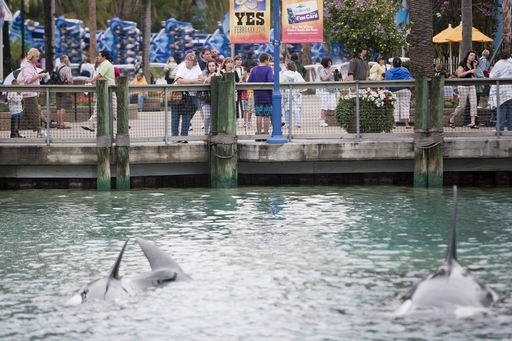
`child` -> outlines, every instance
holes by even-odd
[[[12,91],[8,93],[8,99],[9,109],[11,116],[11,133],[10,138],[25,138],[25,136],[20,134],[19,125],[20,127],[21,116],[23,112],[22,101],[23,98],[20,92]],[[19,86],[20,82],[16,79],[14,79],[11,84],[15,86]]]
[[[241,98],[243,111],[244,122],[243,126],[248,129],[252,129],[252,124],[251,119],[252,117],[252,113],[254,109],[254,95],[253,90],[243,90],[241,94]],[[242,78],[243,83],[247,82],[250,73],[250,69],[245,72]]]
[[[296,71],[296,65],[293,61],[289,61],[286,65],[286,70],[281,74],[280,79],[282,83],[282,109],[285,113],[285,121],[287,125],[291,125],[290,115],[291,117],[290,108],[290,101],[291,103],[291,109],[293,113],[296,128],[301,128],[300,117],[300,113],[302,101],[302,97],[301,90],[295,89],[290,90],[284,83],[296,83],[305,82],[301,75]]]

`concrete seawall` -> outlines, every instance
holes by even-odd
[[[413,140],[411,136],[387,136],[384,140],[379,133],[373,138],[370,134],[358,141],[347,135],[343,139],[311,140],[294,140],[283,145],[272,145],[246,140],[238,141],[239,185],[326,184],[367,184],[412,185],[414,160]],[[61,144],[49,146],[39,144],[27,145],[6,144],[0,146],[0,189],[49,188],[96,188],[96,163],[97,157],[95,144]],[[444,185],[507,187],[512,186],[512,135],[504,135],[499,139],[491,133],[484,135],[468,135],[444,136]],[[130,148],[131,187],[209,187],[209,152],[207,144],[191,140],[189,144],[175,144],[165,145],[148,143],[132,144]],[[112,151],[112,176],[115,177],[115,153]]]

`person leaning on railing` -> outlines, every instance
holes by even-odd
[[[96,74],[91,78],[85,80],[85,83],[92,83],[98,80],[103,80],[107,81],[107,85],[112,86],[116,85],[116,80],[115,71],[114,67],[110,61],[110,55],[108,51],[104,50],[99,52],[96,60],[97,66]],[[89,119],[86,125],[81,126],[82,129],[93,132],[95,131],[97,123],[97,101],[94,107],[93,115]],[[116,92],[113,91],[111,95],[114,119],[116,118],[117,108],[117,97]]]
[[[195,92],[188,92],[184,91],[182,100],[179,103],[171,104],[171,136],[188,136],[188,132],[190,127],[190,123],[192,118],[199,107],[199,103]],[[175,82],[177,84],[201,84],[205,81],[198,63],[195,53],[188,53],[185,58],[185,62],[180,64],[177,68]],[[188,141],[184,140],[176,142],[180,143],[188,143]],[[181,119],[181,132],[179,131],[180,121]]]
[[[137,98],[137,109],[140,113],[143,109],[144,99],[147,99],[147,93],[143,92],[132,92],[130,95],[130,101],[131,103],[134,98]],[[145,77],[142,69],[140,69],[137,73],[135,79],[134,78],[130,84],[130,85],[137,86],[148,85],[147,81]]]

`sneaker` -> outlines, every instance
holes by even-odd
[[[47,138],[47,135],[45,131],[43,130],[41,130],[41,131],[37,133],[36,137],[39,138]]]
[[[321,120],[320,123],[320,127],[326,127],[329,125],[324,121],[326,120]]]
[[[300,124],[296,124],[295,127],[297,128],[301,128],[301,125]]]
[[[194,130],[193,129],[192,125],[191,123],[189,130],[190,131]]]

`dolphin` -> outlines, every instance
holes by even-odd
[[[474,276],[458,262],[457,256],[456,233],[457,203],[457,186],[453,187],[453,208],[450,238],[445,261],[438,269],[416,284],[401,298],[402,304],[395,312],[396,315],[401,316],[416,311],[448,312],[452,311],[455,313],[458,308],[466,307],[477,308],[486,308],[492,306],[498,299],[498,295],[482,281]]]
[[[111,301],[132,296],[136,292],[144,289],[164,282],[179,281],[186,281],[191,279],[190,275],[185,274],[179,265],[169,256],[153,244],[137,236],[136,240],[144,253],[150,264],[152,271],[138,275],[132,278],[119,277],[119,270],[123,254],[129,239],[126,240],[110,272],[107,276],[93,281],[83,286],[74,293],[67,303],[74,304],[84,303],[90,301]]]

